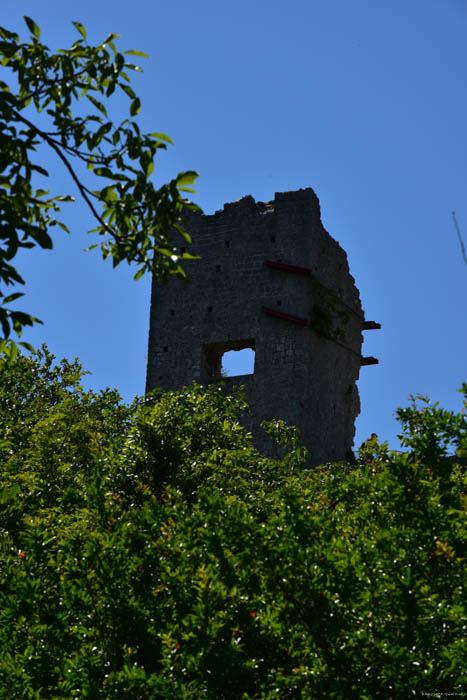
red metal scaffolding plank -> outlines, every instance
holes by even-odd
[[[268,307],[262,306],[262,310],[267,314],[300,325],[304,326],[308,325],[307,319],[294,315],[285,313]]]
[[[279,261],[268,260],[264,260],[264,264],[269,267],[272,268],[296,273],[309,275],[311,272],[311,268],[298,266],[286,263]]]

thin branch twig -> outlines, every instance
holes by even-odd
[[[456,219],[455,211],[453,211],[452,214],[453,219],[454,223],[456,229],[460,244],[462,255],[467,266],[467,256],[461,232]]]
[[[14,109],[10,111],[16,119],[24,123],[31,128],[49,144],[57,154],[64,164],[78,188],[82,197],[88,206],[95,218],[113,238],[118,240],[119,236],[115,232],[111,230],[105,222],[99,215],[88,195],[89,191],[80,181],[71,165],[56,142],[43,131]]]

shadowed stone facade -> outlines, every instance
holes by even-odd
[[[276,193],[274,200],[267,203],[257,202],[249,195],[211,215],[188,214],[187,227],[193,240],[189,252],[201,256],[200,260],[185,262],[185,269],[192,284],[173,278],[165,287],[154,281],[152,292],[146,389],[175,390],[196,381],[202,384],[223,381],[227,389],[243,384],[251,412],[242,421],[252,433],[256,445],[264,454],[277,455],[276,448],[259,426],[263,419],[281,419],[300,428],[302,441],[311,451],[313,464],[347,458],[353,444],[355,419],[360,407],[356,382],[360,372],[363,317],[359,294],[349,270],[345,252],[321,225],[319,200],[310,188],[294,192]],[[220,373],[223,352],[248,347],[255,351],[254,374],[223,378]]]

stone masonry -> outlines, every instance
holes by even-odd
[[[321,225],[319,200],[311,188],[276,194],[274,200],[267,203],[257,202],[249,195],[211,215],[188,214],[187,229],[194,240],[188,251],[201,256],[199,260],[188,261],[183,265],[192,284],[173,278],[165,287],[154,281],[152,292],[146,389],[176,390],[195,381],[204,385],[221,381],[228,391],[235,385],[243,385],[251,411],[242,418],[256,445],[265,454],[276,456],[281,453],[260,427],[261,420],[281,419],[300,428],[302,442],[311,450],[312,464],[347,459],[352,449],[355,419],[361,409],[356,385],[361,364],[374,364],[377,360],[361,357],[362,330],[365,326],[359,294],[349,270],[345,252]],[[225,378],[220,375],[223,352],[251,347],[255,352],[254,374]]]

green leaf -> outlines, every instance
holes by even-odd
[[[3,299],[3,304],[11,303],[13,301],[25,295],[22,293],[16,292],[18,293],[14,293],[8,296]]]
[[[102,43],[102,45],[108,44],[114,40],[119,38],[119,35],[118,35],[111,33],[106,38]]]
[[[194,183],[199,176],[198,172],[192,171],[187,171],[178,175],[176,180],[177,184],[177,188],[181,186],[190,185]]]
[[[66,202],[74,202],[75,200],[75,198],[73,196],[69,195],[60,195],[53,198],[53,201]]]
[[[84,39],[86,40],[86,36],[87,36],[85,27],[80,23],[76,21],[73,21],[72,23],[79,32],[83,38]]]
[[[171,248],[164,248],[158,247],[157,250],[158,253],[165,256],[166,257],[173,258],[177,258],[180,256],[175,255],[173,249]]]
[[[30,226],[28,232],[29,236],[33,238],[43,249],[52,249],[53,245],[52,240],[45,230],[37,226]]]
[[[124,57],[122,54],[118,53],[115,57],[115,68],[118,73],[119,73],[124,66]]]
[[[107,202],[114,201],[118,199],[118,196],[115,190],[115,186],[107,186],[101,190],[100,194],[100,198],[105,201]]]
[[[122,83],[119,83],[120,88],[129,96],[132,100],[136,98],[136,96],[134,92],[130,86]]]
[[[113,175],[113,171],[106,167],[99,167],[94,169],[94,174],[101,177],[107,177],[111,178]]]
[[[21,487],[18,485],[14,485],[9,487],[5,487],[0,490],[0,504],[4,504],[15,499],[21,491]]]
[[[36,38],[40,38],[40,29],[38,25],[30,18],[29,17],[24,15],[23,17],[30,31]]]
[[[16,343],[12,343],[12,344],[10,347],[10,361],[14,361],[16,358],[18,354],[18,347]]]
[[[145,272],[145,267],[141,267],[136,273],[134,276],[134,280],[136,281],[143,277],[143,276]]]
[[[139,98],[138,97],[132,101],[130,108],[130,114],[131,116],[135,116],[140,111],[141,103]]]
[[[191,244],[192,243],[192,239],[188,232],[179,226],[175,226],[175,227],[178,232],[187,242]]]
[[[8,358],[8,362],[13,362],[16,358],[18,354],[18,347],[15,341],[9,341],[7,347],[4,351]]]
[[[149,134],[150,137],[155,139],[159,139],[160,140],[165,141],[173,145],[174,143],[171,138],[167,135],[163,133],[155,132]]]
[[[0,37],[7,39],[12,40],[17,43],[19,42],[19,36],[16,34],[7,30],[3,27],[0,27]]]
[[[124,54],[130,55],[139,56],[146,58],[149,58],[149,55],[141,51],[133,50],[126,50],[128,51],[124,51]]]
[[[31,169],[43,175],[48,177],[49,173],[45,169],[40,166],[36,165],[31,165]]]
[[[0,321],[4,337],[6,339],[10,336],[10,325],[5,315],[1,314],[0,317]],[[0,352],[9,353],[9,345],[2,339],[0,346]]]
[[[90,95],[87,95],[87,99],[105,116],[108,118],[108,115],[105,106],[100,102]]]
[[[193,255],[189,253],[183,253],[178,256],[180,260],[191,260],[200,259],[200,256],[198,255]]]

